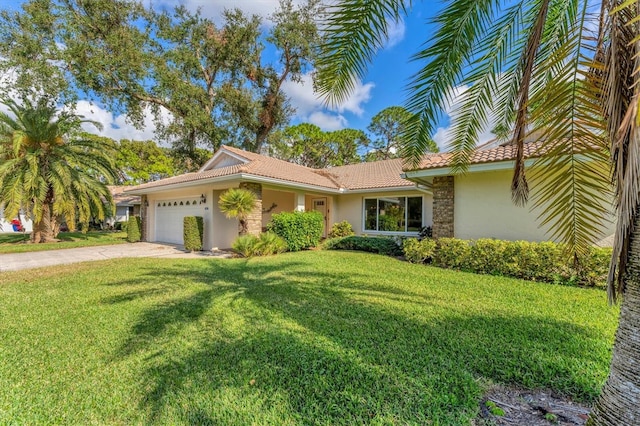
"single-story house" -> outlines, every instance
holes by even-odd
[[[140,202],[141,204],[140,196],[123,192],[130,187],[124,186],[108,186],[108,188],[111,193],[116,208],[115,213],[113,216],[106,219],[105,223],[111,226],[118,222],[127,222],[131,216],[136,216],[140,215]]]
[[[249,220],[249,233],[258,233],[265,228],[273,214],[284,211],[318,210],[325,216],[325,235],[334,223],[347,220],[357,234],[416,236],[424,226],[432,226],[434,237],[453,236],[460,238],[492,238],[539,241],[548,239],[544,229],[538,226],[535,213],[511,203],[510,185],[516,148],[510,146],[486,146],[476,152],[465,175],[454,175],[449,165],[450,154],[426,154],[417,170],[406,170],[402,158],[321,169],[314,169],[223,145],[199,171],[127,188],[124,193],[141,196],[141,212],[144,240],[183,244],[182,225],[184,216],[202,216],[204,220],[204,249],[230,247],[238,232],[237,221],[225,218],[217,206],[219,195],[228,188],[243,187],[255,192],[260,200]],[[526,156],[535,155],[532,144]],[[604,235],[613,233],[611,225]]]
[[[334,223],[347,220],[359,234],[384,235],[417,235],[422,227],[431,225],[432,197],[431,192],[401,177],[403,162],[399,159],[357,164],[318,170],[223,145],[199,171],[144,184],[129,189],[124,192],[142,196],[141,216],[143,220],[143,236],[144,240],[181,244],[183,240],[182,229],[183,217],[191,215],[204,217],[204,249],[229,248],[238,234],[237,221],[226,218],[217,207],[219,195],[228,188],[245,187],[255,192],[259,199],[254,213],[249,219],[249,232],[257,233],[265,228],[273,214],[285,211],[318,210],[325,216],[325,235]]]

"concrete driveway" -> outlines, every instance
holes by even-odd
[[[140,242],[138,243],[74,248],[25,253],[5,254],[0,254],[0,272],[11,271],[82,262],[118,258],[144,257],[167,258],[186,258],[231,257],[231,253],[223,251],[213,251],[188,253],[181,246]]]

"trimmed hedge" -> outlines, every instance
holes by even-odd
[[[203,217],[197,216],[185,216],[183,219],[183,238],[185,250],[192,251],[200,251],[203,247]]]
[[[441,268],[456,269],[476,273],[506,276],[536,281],[593,286],[605,286],[609,262],[612,253],[610,248],[602,248],[592,247],[587,257],[582,260],[578,267],[568,264],[564,255],[562,245],[550,242],[507,241],[488,239],[481,239],[470,241],[448,238],[441,238],[436,241],[429,239],[422,240],[412,239],[404,240],[403,251],[407,260],[414,263],[430,263]]]
[[[135,242],[139,242],[141,239],[141,221],[140,217],[136,216],[130,216],[126,227],[127,233],[127,241],[131,243]]]
[[[283,212],[272,215],[271,222],[267,225],[268,230],[274,233],[284,239],[287,245],[288,251],[299,251],[305,249],[316,247],[319,243],[322,237],[324,222],[324,218],[322,214],[316,211],[302,212],[294,211],[296,212]]]
[[[329,239],[323,244],[323,248],[330,250],[352,250],[369,252],[392,256],[401,256],[403,253],[401,248],[393,239],[384,237],[350,236],[346,237]]]
[[[410,238],[403,241],[403,250],[406,260],[412,263],[424,263],[431,259],[435,251],[436,245],[435,241],[430,239],[424,239],[420,240],[416,238]]]

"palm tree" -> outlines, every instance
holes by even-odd
[[[106,185],[114,180],[112,148],[94,140],[77,137],[80,126],[85,120],[75,114],[57,111],[56,107],[43,100],[35,105],[26,100],[22,106],[12,100],[4,100],[3,104],[7,106],[12,114],[0,113],[0,203],[8,217],[16,216],[21,208],[33,219],[32,243],[52,241],[57,237],[61,222],[65,221],[71,230],[75,229],[76,222],[87,225],[92,217],[101,220],[114,202]]]
[[[435,131],[441,113],[459,87],[469,87],[454,114],[451,146],[453,169],[464,172],[481,130],[489,125],[510,130],[511,140],[518,152],[512,183],[512,197],[517,204],[528,201],[530,180],[534,205],[539,207],[541,222],[551,225],[552,237],[564,240],[576,262],[599,234],[597,223],[604,221],[609,198],[612,172],[617,209],[617,227],[609,278],[609,298],[612,303],[623,297],[610,374],[591,415],[590,424],[607,425],[631,425],[640,422],[640,233],[640,72],[640,3],[636,0],[448,0],[433,19],[435,34],[412,59],[423,64],[409,84],[406,107],[412,114],[403,143],[402,155],[413,165],[417,165]],[[363,78],[372,57],[384,44],[389,24],[410,12],[411,0],[343,0],[329,7],[325,25],[325,42],[318,64],[317,87],[329,102],[340,102],[350,92],[357,77]],[[526,134],[540,135],[542,158],[525,174],[523,151]]]
[[[219,200],[219,209],[229,218],[237,218],[239,221],[239,234],[244,236],[247,232],[248,226],[247,222],[248,216],[254,209],[257,201],[256,195],[251,191],[240,188],[231,188],[220,195]]]

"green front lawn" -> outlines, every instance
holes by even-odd
[[[416,424],[463,425],[476,416],[484,387],[491,383],[515,384],[527,388],[546,388],[582,401],[592,401],[606,377],[618,311],[607,306],[605,292],[430,268],[372,254],[324,251],[286,254],[271,258],[237,259],[127,259],[0,274],[0,424],[278,424]]]
[[[57,242],[38,244],[33,244],[29,243],[30,233],[0,233],[0,254],[5,253],[17,253],[81,247],[117,244],[126,242],[126,232],[95,231],[85,233],[79,232],[61,232],[58,237],[61,241]]]

